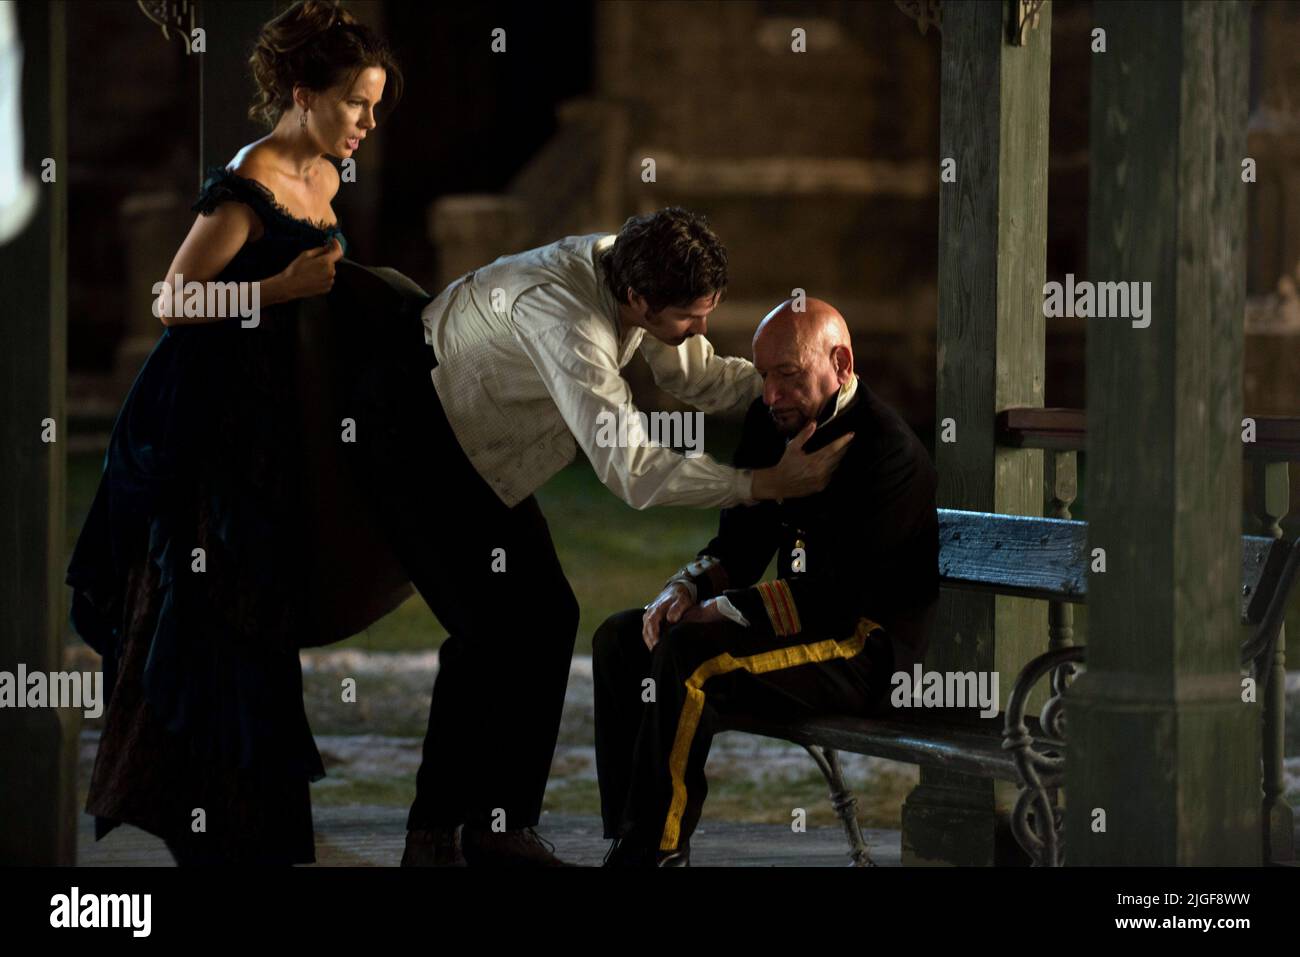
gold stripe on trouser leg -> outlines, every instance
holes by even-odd
[[[686,699],[683,706],[669,760],[672,785],[672,797],[660,844],[661,851],[676,850],[680,836],[681,819],[687,800],[685,780],[686,764],[705,701],[703,686],[710,678],[737,670],[744,670],[752,674],[762,674],[812,663],[819,663],[838,658],[851,658],[862,652],[867,636],[883,627],[869,619],[862,618],[852,638],[841,640],[829,640],[777,649],[746,657],[736,658],[727,652],[707,660],[697,668],[686,682]]]

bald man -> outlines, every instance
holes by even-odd
[[[737,468],[758,468],[777,462],[792,444],[812,451],[847,435],[855,436],[828,487],[814,495],[723,509],[717,536],[644,608],[613,615],[596,631],[593,650],[597,763],[605,836],[615,840],[605,861],[610,866],[683,866],[689,863],[689,837],[698,821],[707,789],[703,768],[719,716],[734,713],[790,718],[830,713],[867,715],[887,704],[891,674],[923,659],[938,597],[937,478],[929,456],[908,425],[856,377],[849,334],[842,315],[826,302],[809,298],[801,312],[788,300],[763,319],[753,340],[753,363],[763,379],[763,395],[750,407],[735,458]],[[779,573],[772,581],[758,582],[775,554]]]

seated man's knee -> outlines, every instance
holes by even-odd
[[[666,656],[678,661],[700,661],[722,651],[717,640],[719,632],[719,625],[693,622],[682,622],[672,625],[666,625],[661,631],[659,641],[654,649],[656,656]]]

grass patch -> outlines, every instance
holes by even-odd
[[[349,806],[368,805],[387,806],[407,808],[411,805],[415,796],[415,782],[414,775],[401,778],[356,778],[328,777],[311,785],[311,802],[317,806]]]
[[[594,781],[557,780],[553,778],[552,783],[548,785],[543,803],[543,812],[591,816],[600,816],[599,789]]]

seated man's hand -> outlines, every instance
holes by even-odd
[[[790,440],[782,457],[776,466],[754,470],[751,494],[755,500],[794,498],[814,494],[825,489],[853,439],[854,432],[843,436],[823,448],[811,453],[804,453],[803,448],[815,431],[816,423],[810,421]]]
[[[659,640],[661,627],[666,623],[670,625],[675,624],[689,611],[695,608],[695,601],[687,587],[679,582],[669,583],[659,595],[646,606],[643,618],[643,641],[652,652]]]

